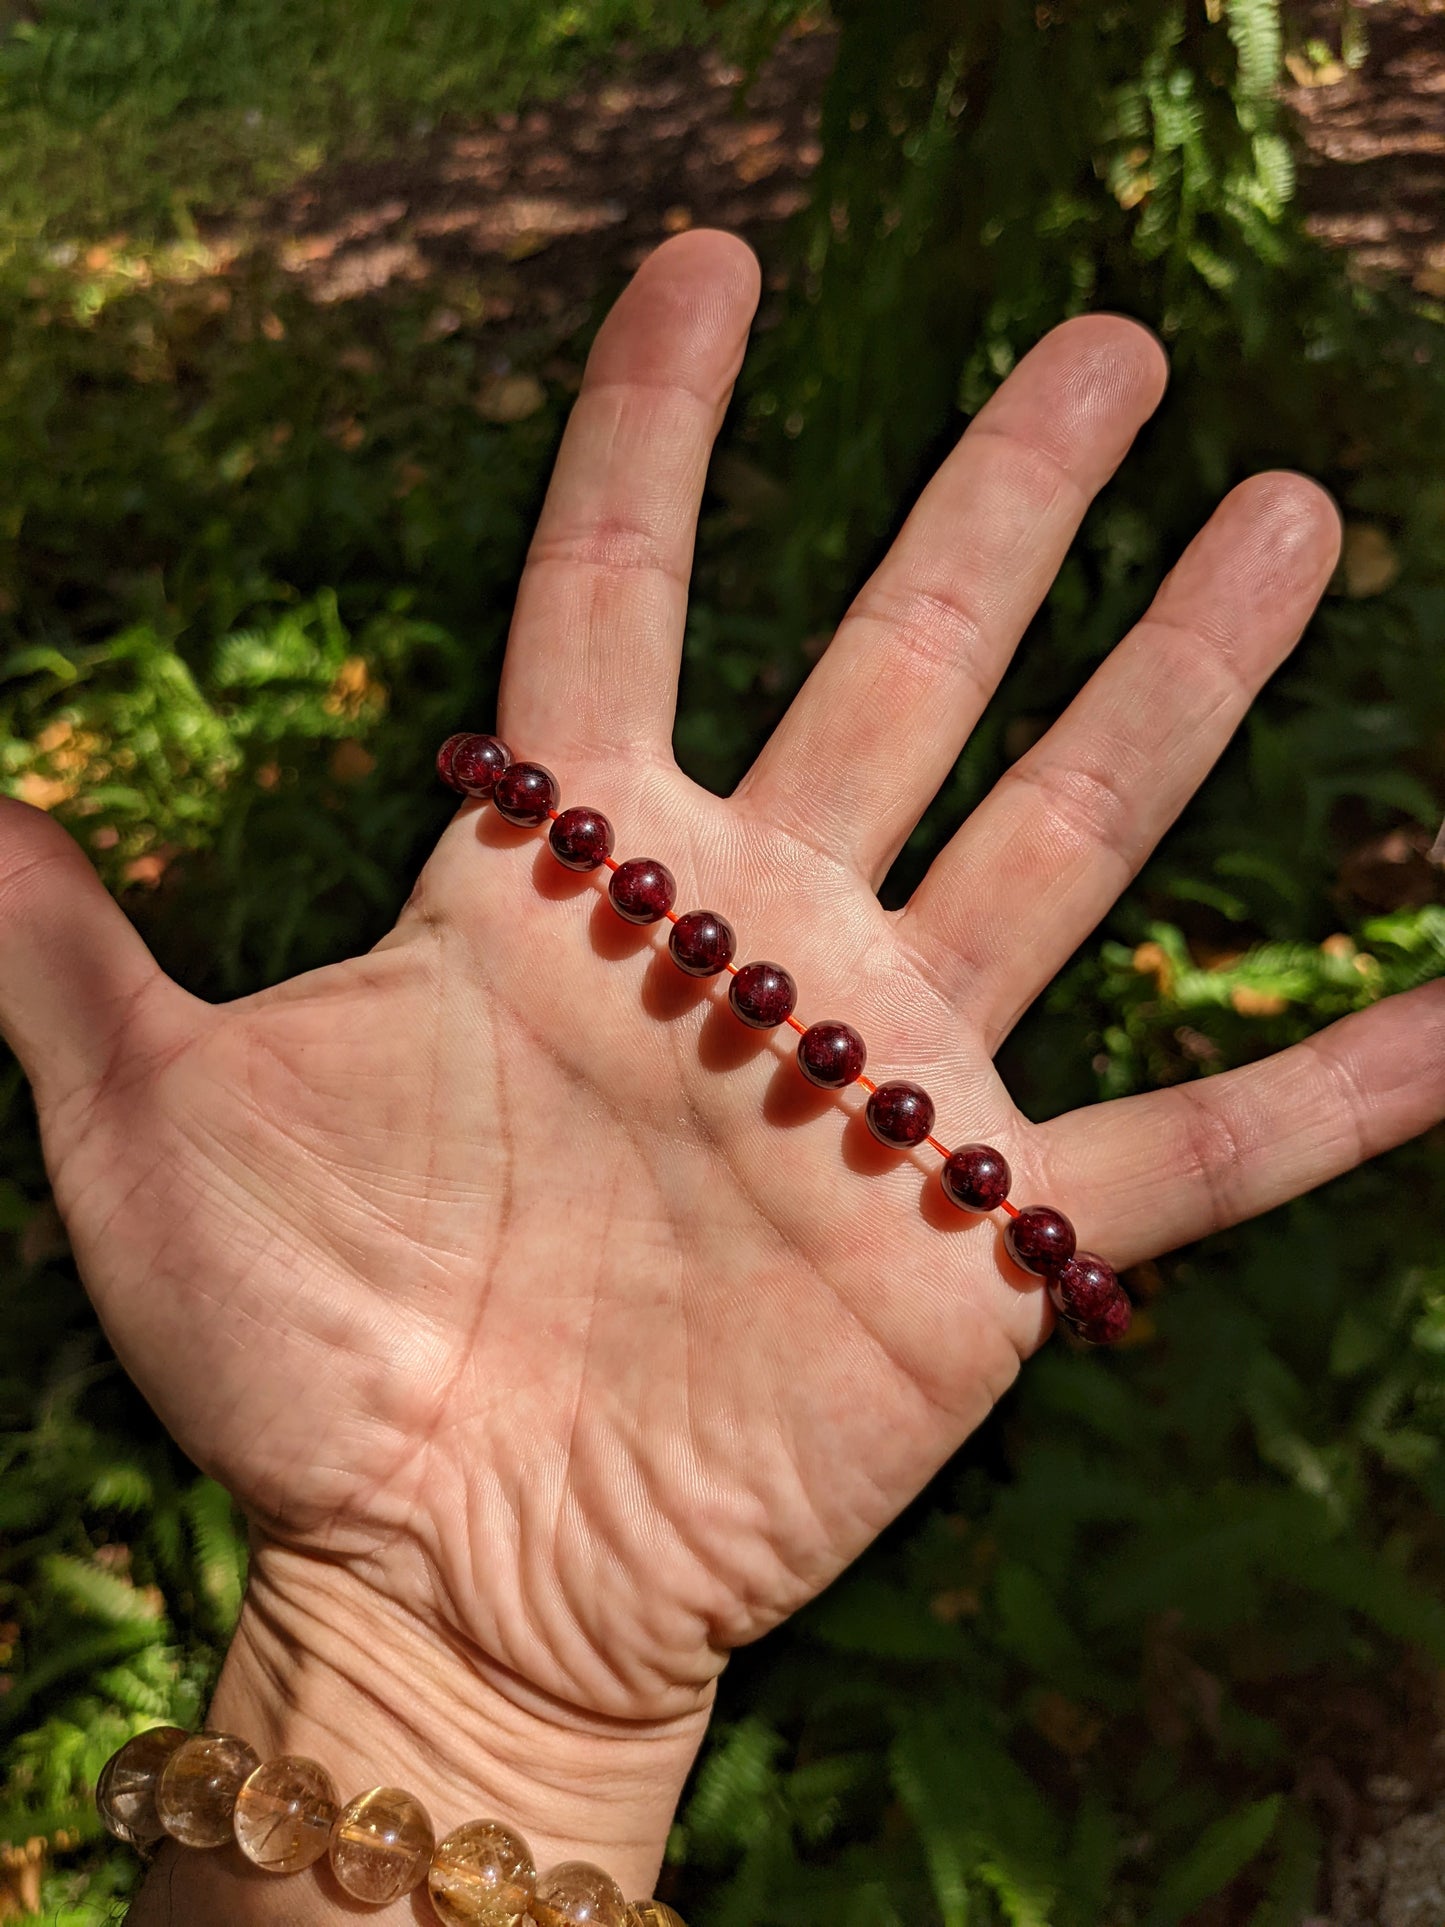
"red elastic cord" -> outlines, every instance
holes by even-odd
[[[946,1160],[951,1155],[947,1146],[931,1133],[925,1141]],[[803,1035],[809,1027],[794,1015],[789,1015],[784,1021],[796,1034]],[[877,1091],[879,1085],[872,1079],[861,1073],[856,1082],[871,1094]],[[1018,1218],[1019,1210],[1006,1198],[999,1206],[1010,1218]],[[616,858],[609,856],[604,859],[606,867],[615,873],[621,866]],[[681,920],[675,911],[669,910],[664,913],[670,923],[675,924]],[[730,961],[725,967],[729,975],[736,976],[740,967]],[[547,813],[552,822],[558,820],[560,812],[550,808]]]

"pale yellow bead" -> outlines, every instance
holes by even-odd
[[[537,1883],[537,1894],[532,1903],[532,1917],[539,1927],[627,1927],[627,1904],[618,1885],[611,1875],[583,1860],[565,1860],[558,1866],[549,1868]]]
[[[429,1897],[443,1927],[516,1927],[526,1921],[536,1887],[536,1867],[527,1843],[497,1821],[478,1820],[459,1827],[437,1845],[428,1875]]]
[[[233,1822],[236,1841],[245,1857],[263,1870],[293,1874],[310,1867],[326,1853],[340,1806],[336,1788],[326,1770],[316,1762],[301,1756],[281,1756],[261,1764],[242,1785],[236,1799]]]
[[[97,1811],[110,1834],[130,1847],[142,1847],[160,1840],[165,1832],[156,1810],[155,1795],[158,1778],[173,1753],[189,1736],[184,1729],[163,1726],[152,1728],[130,1740],[115,1753],[103,1768],[96,1790]]]
[[[338,1882],[350,1896],[373,1905],[389,1904],[412,1891],[424,1880],[436,1841],[428,1814],[411,1795],[398,1788],[380,1787],[355,1798],[342,1809],[334,1825],[330,1841],[330,1862]]]
[[[233,1735],[206,1732],[190,1737],[172,1753],[161,1774],[156,1789],[156,1811],[165,1832],[187,1847],[212,1850],[233,1839],[233,1813],[241,1783],[260,1765],[259,1756],[245,1741]]]
[[[686,1927],[681,1918],[670,1906],[653,1898],[632,1903],[628,1917],[628,1927]]]

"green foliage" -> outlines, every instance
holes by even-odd
[[[43,1261],[7,1270],[0,1296],[10,1342],[0,1386],[0,1651],[9,1686],[0,1702],[0,1740],[6,1772],[0,1791],[0,1840],[18,1845],[37,1837],[56,1842],[68,1853],[103,1842],[92,1798],[104,1760],[130,1735],[156,1723],[196,1724],[239,1603],[243,1574],[242,1539],[227,1495],[183,1464],[161,1439],[103,1346],[73,1280]],[[88,1926],[111,1919],[111,1901],[128,1886],[132,1870],[121,1855],[107,1855],[92,1874],[57,1873],[46,1887],[48,1921],[71,1899],[85,1903],[58,1916]],[[43,1213],[30,1216],[24,1230],[44,1229]]]
[[[1445,411],[1439,318],[1360,284],[1301,237],[1274,87],[1282,50],[1277,0],[1094,0],[1024,9],[1006,0],[838,0],[840,58],[824,112],[824,157],[780,322],[758,343],[701,540],[678,744],[705,779],[732,779],[938,453],[1048,324],[1091,304],[1135,313],[1166,336],[1176,375],[1160,417],[1095,511],[994,705],[888,885],[902,896],[950,828],[1115,643],[1222,487],[1273,461],[1320,474],[1389,565],[1365,585],[1347,574],[1207,788],[1121,906],[1006,1047],[1008,1077],[1033,1113],[1224,1071],[1445,968],[1445,913],[1418,870],[1369,854],[1432,820],[1445,784]],[[653,43],[710,31],[753,51],[797,9],[769,4],[375,5],[338,37],[330,0],[54,5],[0,44],[1,462],[14,485],[0,528],[0,775],[68,820],[175,972],[207,993],[233,994],[375,940],[444,813],[425,780],[431,746],[459,714],[487,714],[514,576],[562,416],[581,342],[516,330],[508,357],[544,381],[537,413],[498,427],[474,407],[491,348],[428,326],[437,299],[471,310],[463,287],[316,308],[261,267],[220,268],[186,210],[290,176],[317,153],[376,153],[435,115],[488,111],[561,88],[622,29]],[[714,1737],[671,1843],[683,1912],[715,1927],[842,1921],[848,1927],[1141,1927],[1193,1919],[1291,1927],[1317,1906],[1325,1841],[1293,1771],[1318,1706],[1396,1702],[1413,1655],[1445,1664],[1445,1269],[1435,1248],[1445,1177],[1427,1144],[1140,1276],[1136,1343],[1107,1360],[1055,1345],[932,1494],[794,1628],[733,1664]],[[0,1301],[8,1341],[0,1365],[0,1838],[56,1841],[45,1916],[95,1927],[131,1876],[97,1841],[86,1790],[117,1737],[159,1718],[193,1719],[239,1596],[243,1555],[225,1499],[177,1461],[107,1355],[58,1246],[25,1099],[13,1069],[0,1084]],[[46,228],[27,172],[40,154],[53,200]]]

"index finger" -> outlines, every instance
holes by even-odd
[[[697,517],[710,453],[739,369],[760,286],[756,259],[742,241],[723,233],[697,230],[666,243],[645,262],[607,318],[595,342],[565,435],[520,586],[500,685],[499,726],[521,755],[579,763],[587,751],[669,750]]]

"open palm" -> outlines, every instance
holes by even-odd
[[[392,933],[374,952],[223,1008],[201,1005],[164,979],[61,831],[17,804],[0,814],[0,1013],[36,1084],[54,1183],[88,1285],[121,1358],[181,1444],[237,1494],[257,1526],[258,1556],[342,1571],[499,1680],[590,1717],[662,1720],[701,1703],[727,1652],[798,1608],[860,1551],[977,1424],[1049,1327],[1046,1293],[1004,1258],[995,1221],[953,1211],[936,1186],[937,1159],[883,1151],[861,1125],[861,1092],[829,1098],[799,1077],[788,1033],[744,1030],[718,987],[677,973],[658,932],[621,923],[596,879],[560,870],[544,841],[473,802],[458,811]],[[1435,986],[1370,1010],[1261,1066],[1032,1126],[1017,1114],[990,1063],[1002,1035],[1104,913],[1214,761],[1257,688],[1294,643],[1335,561],[1338,521],[1326,496],[1298,476],[1260,476],[1231,495],[1073,706],[963,826],[902,912],[884,912],[875,888],[956,758],[1096,492],[1160,397],[1166,371],[1154,337],[1118,317],[1070,321],[1029,355],[966,433],[736,795],[719,800],[680,774],[669,749],[695,512],[756,296],[752,256],[723,235],[673,241],[646,264],[598,338],[521,588],[502,687],[498,732],[616,824],[620,856],[655,855],[677,875],[680,908],[714,908],[736,924],[740,955],[787,965],[805,1018],[846,1017],[867,1038],[870,1072],[923,1082],[949,1141],[992,1141],[1012,1162],[1015,1198],[1066,1210],[1085,1244],[1124,1265],[1265,1208],[1426,1127],[1445,1094],[1445,1001]]]

